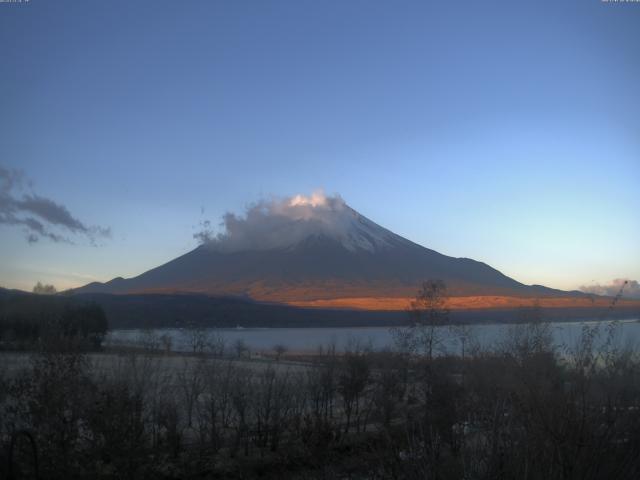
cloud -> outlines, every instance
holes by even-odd
[[[580,287],[580,291],[597,295],[612,296],[616,296],[622,288],[622,298],[640,298],[640,283],[636,280],[623,279],[619,278],[620,279],[614,279],[611,284],[602,285],[598,284]]]
[[[244,250],[263,250],[289,247],[312,235],[324,235],[341,240],[347,238],[353,231],[353,224],[358,221],[359,215],[345,204],[340,196],[327,196],[320,190],[308,196],[302,195],[260,201],[249,206],[243,217],[232,213],[226,213],[221,224],[222,231],[216,234],[211,228],[211,222],[201,222],[201,230],[193,235],[199,242],[219,251],[228,252]]]
[[[204,221],[200,222],[200,230],[192,236],[202,244],[213,242],[216,238],[215,234],[211,227],[211,223],[208,219]]]
[[[23,172],[9,169],[0,166],[0,224],[22,227],[27,240],[31,244],[35,243],[44,238],[54,242],[74,243],[67,235],[69,234],[85,236],[93,245],[100,238],[109,238],[111,234],[110,228],[87,225],[74,217],[66,207],[48,198],[37,195],[31,191],[25,192],[25,182],[30,191],[32,184],[26,180]]]
[[[22,172],[17,170],[10,170],[5,168],[0,165],[0,194],[6,194],[10,192],[14,187],[19,187],[22,185],[24,176]]]

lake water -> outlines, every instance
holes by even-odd
[[[325,347],[334,344],[339,352],[355,344],[367,345],[377,350],[393,347],[393,336],[388,327],[351,327],[349,328],[289,328],[205,329],[201,332],[211,341],[222,337],[228,351],[233,349],[233,345],[241,339],[252,352],[273,351],[274,346],[283,345],[288,351],[303,352],[314,352],[321,346]],[[108,333],[106,345],[140,346],[151,341],[156,341],[163,335],[170,337],[172,351],[190,351],[191,331],[184,329],[164,329],[134,330],[114,330]],[[600,334],[595,345],[604,343],[611,321],[599,322],[573,322],[549,324],[555,345],[571,347],[575,346],[585,325],[591,328],[597,328]],[[468,335],[467,347],[474,343],[484,349],[494,347],[525,326],[504,324],[467,325]],[[640,344],[640,319],[634,318],[615,322],[614,337],[615,346],[637,348]],[[461,344],[459,332],[449,327],[439,327],[438,332],[444,351],[451,353],[459,352]]]

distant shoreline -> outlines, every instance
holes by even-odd
[[[289,327],[243,327],[239,329],[232,327],[220,327],[214,326],[202,328],[214,330],[242,332],[244,330],[253,332],[262,330],[267,331],[273,330],[304,329],[329,329],[333,330],[342,329],[371,329],[373,328],[386,329],[398,327],[398,325],[387,326],[381,325],[372,325],[368,326],[364,325],[352,326],[323,326],[307,325],[309,326]],[[640,323],[640,315],[632,318],[586,319],[582,319],[560,320],[547,322],[543,320],[542,323],[561,324],[578,324],[582,323],[589,324],[593,324],[616,321],[620,323]],[[483,322],[467,323],[464,325],[475,326],[521,325],[532,322]],[[111,331],[129,331],[144,330],[148,328],[134,327],[111,328]],[[191,327],[151,327],[150,330],[179,330],[188,329]],[[443,327],[461,325],[458,323],[450,323],[440,325]]]
[[[239,325],[246,328],[295,328],[308,327],[317,328],[356,327],[388,327],[404,325],[409,320],[405,309],[393,310],[356,309],[343,307],[315,308],[272,303],[263,303],[247,299],[180,294],[151,294],[129,295],[93,294],[61,295],[49,296],[7,292],[0,299],[0,313],[32,315],[46,315],[66,305],[75,305],[95,302],[102,307],[107,317],[110,329],[170,328],[203,327],[234,328]],[[451,308],[449,317],[452,323],[470,324],[511,323],[521,323],[535,316],[550,322],[640,318],[640,301],[620,300],[613,308],[609,308],[612,298],[596,296],[593,307],[590,298],[583,298],[590,304],[581,306],[547,306],[559,300],[545,297],[538,300],[539,312],[531,313],[537,299],[523,297],[517,307],[510,306],[497,308]],[[449,297],[460,305],[460,298]],[[503,301],[502,297],[490,297]]]
[[[194,325],[136,325],[114,326],[111,330],[177,329],[200,328],[227,330],[244,330],[309,329],[320,329],[389,328],[406,326],[407,314],[403,312],[384,312],[366,311],[357,313],[364,313],[364,317],[371,315],[369,321],[359,316],[355,318],[350,315],[351,311],[341,310],[330,310],[326,320],[301,321],[291,322],[287,324],[265,325],[236,323],[235,325],[198,322]],[[588,313],[574,309],[570,312],[564,309],[555,309],[551,312],[547,309],[541,309],[541,321],[545,323],[559,324],[564,323],[592,323],[614,321],[625,323],[640,322],[640,311],[626,311],[622,309],[610,312],[606,315],[593,311]],[[450,321],[442,326],[465,324],[473,326],[496,325],[514,325],[532,323],[528,318],[517,319],[522,310],[506,310],[462,311],[450,312]],[[335,314],[344,314],[342,320],[336,320]],[[322,313],[322,309],[315,312]]]

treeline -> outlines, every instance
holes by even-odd
[[[69,301],[81,303],[95,302],[105,310],[111,329],[144,328],[180,328],[195,324],[200,327],[234,328],[238,325],[249,328],[336,327],[380,326],[390,327],[406,323],[407,316],[405,311],[376,311],[302,308],[284,305],[259,303],[245,298],[220,297],[192,294],[150,294],[130,295],[80,294],[67,297]],[[522,314],[522,308],[514,309],[472,310],[455,310],[450,312],[449,317],[452,323],[509,323],[526,321]],[[588,318],[597,319],[603,316],[603,308],[542,308],[544,316],[548,321],[582,321]],[[631,318],[640,315],[640,307],[626,307],[618,305],[615,309],[606,310],[607,318]]]
[[[62,340],[77,343],[91,349],[96,349],[100,347],[108,329],[108,322],[102,307],[93,302],[82,303],[72,302],[65,298],[27,294],[17,294],[0,298],[0,349],[10,350],[31,349],[40,342],[54,342]]]
[[[455,356],[429,355],[438,349],[439,342],[434,329],[418,327],[399,329],[396,351],[376,352],[355,344],[341,355],[332,346],[320,350],[306,364],[239,360],[198,355],[186,357],[156,353],[101,357],[99,362],[82,353],[46,350],[33,356],[31,366],[23,372],[6,372],[0,386],[0,431],[7,468],[28,476],[37,468],[41,478],[279,478],[330,479],[334,478],[401,479],[640,479],[640,361],[636,352],[618,349],[614,341],[616,324],[602,332],[598,326],[585,326],[579,343],[565,349],[552,345],[548,324],[517,325],[491,351],[479,351],[468,332],[459,331],[464,354]],[[599,349],[594,348],[598,335],[606,336]]]

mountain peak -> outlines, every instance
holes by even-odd
[[[209,232],[197,236],[203,241],[198,248],[136,277],[128,279],[115,279],[107,284],[85,286],[79,292],[146,293],[186,292],[219,295],[245,296],[257,300],[284,302],[369,298],[411,298],[424,280],[435,278],[443,280],[452,296],[504,295],[511,296],[555,295],[559,292],[525,286],[483,263],[470,259],[449,257],[414,243],[380,226],[354,210],[338,195],[328,196],[321,192],[260,201],[249,206],[243,215],[228,213],[223,217],[222,231],[216,234]]]
[[[327,196],[320,190],[308,196],[299,194],[291,197],[264,200],[249,206],[243,217],[229,212],[223,216],[223,231],[215,235],[207,234],[198,234],[198,238],[204,239],[203,246],[224,253],[292,248],[311,239],[315,241],[322,238],[336,241],[349,251],[365,250],[371,252],[390,247],[402,239],[371,221],[347,205],[339,195]]]

